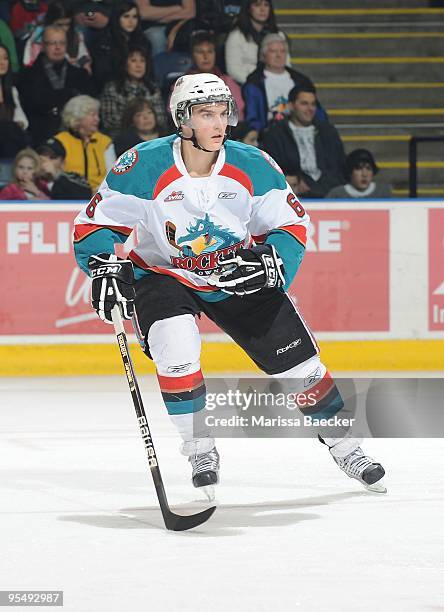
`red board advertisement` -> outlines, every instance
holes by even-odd
[[[444,331],[444,210],[440,209],[431,209],[429,212],[429,331]]]
[[[71,240],[73,220],[77,214],[75,208],[71,211],[57,209],[39,211],[37,203],[31,212],[28,206],[12,211],[0,210],[0,273],[2,281],[2,299],[0,303],[0,335],[20,335],[103,334],[111,332],[111,328],[98,319],[89,302],[90,283],[85,274],[78,269],[73,254]],[[297,301],[306,320],[315,331],[385,331],[389,329],[389,212],[385,210],[336,210],[332,207],[331,211],[311,211],[312,225],[305,259],[290,292]],[[219,331],[207,320],[200,326],[204,332]]]
[[[336,210],[330,211],[318,211],[310,212],[312,222],[307,245],[307,252],[299,272],[289,292],[295,297],[304,317],[315,331],[389,331],[389,210]]]

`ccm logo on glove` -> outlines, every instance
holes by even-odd
[[[121,271],[122,267],[120,264],[116,264],[118,265],[109,265],[103,266],[96,268],[91,269],[91,277],[94,278],[100,276],[102,277],[108,275],[117,274]]]
[[[90,257],[88,263],[89,268],[92,281],[92,305],[101,319],[105,322],[112,324],[112,317],[111,312],[115,305],[118,305],[123,318],[127,319],[131,319],[134,311],[134,305],[135,291],[133,286],[134,282],[134,275],[132,261],[120,258],[114,254],[102,253]]]

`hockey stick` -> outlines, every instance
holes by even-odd
[[[147,419],[129,351],[128,344],[119,307],[117,304],[112,310],[112,318],[120,352],[137,417],[138,422],[148,459],[149,466],[166,528],[175,531],[183,531],[196,527],[208,520],[215,510],[214,506],[194,515],[183,516],[173,513],[170,509],[167,499],[155,450],[148,425]]]

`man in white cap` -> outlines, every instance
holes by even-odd
[[[183,440],[182,453],[190,459],[194,487],[203,487],[210,497],[219,478],[219,458],[214,439],[198,415],[205,408],[206,392],[200,364],[201,341],[195,318],[203,312],[242,347],[263,372],[288,381],[292,391],[312,391],[320,399],[311,412],[323,416],[335,415],[343,406],[340,394],[319,356],[319,349],[309,329],[285,291],[291,283],[303,258],[309,217],[289,186],[274,160],[256,148],[227,139],[230,127],[237,124],[237,112],[230,89],[216,76],[209,73],[181,76],[175,85],[169,104],[178,134],[137,145],[121,156],[83,212],[76,218],[75,251],[79,266],[93,277],[92,304],[102,320],[112,322],[111,309],[118,303],[124,318],[134,317],[144,351],[155,363],[160,389],[168,412]],[[363,454],[358,437],[340,436],[322,438],[340,468],[367,488],[383,491],[383,467]],[[125,240],[137,225],[138,244],[125,260],[119,259],[120,271],[109,273],[108,263],[116,260],[114,244]]]

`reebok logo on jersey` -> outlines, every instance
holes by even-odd
[[[237,197],[237,193],[233,192],[220,192],[218,196],[219,199],[234,199]]]
[[[172,193],[167,196],[164,200],[164,202],[170,202],[179,201],[184,199],[184,195],[182,191],[173,191]]]
[[[278,348],[276,351],[276,355],[278,355],[286,352],[291,349],[295,348],[300,345],[302,341],[300,337],[299,339],[295,340],[285,347]]]
[[[187,363],[179,365],[169,366],[167,369],[167,373],[182,373],[188,371],[191,365],[191,361],[190,363]]]

